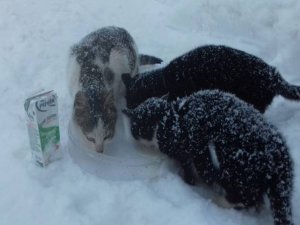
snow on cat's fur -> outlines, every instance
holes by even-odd
[[[125,91],[124,85],[121,80],[121,74],[128,73],[132,77],[138,72],[139,62],[139,58],[143,64],[150,64],[159,63],[162,61],[154,56],[138,55],[137,47],[132,37],[125,29],[111,26],[99,29],[89,34],[71,48],[68,73],[69,77],[69,88],[71,96],[74,101],[73,121],[79,130],[81,130],[82,137],[91,148],[99,152],[103,152],[103,146],[105,141],[111,139],[114,135],[118,109],[126,104],[124,99]]]
[[[183,169],[186,182],[193,184],[199,179],[210,185],[217,185],[225,189],[225,200],[235,206],[248,208],[259,206],[263,201],[263,195],[267,194],[271,204],[275,225],[292,225],[291,199],[293,180],[293,164],[284,139],[275,127],[266,122],[262,115],[250,105],[231,94],[215,90],[207,90],[198,92],[188,97],[171,102],[158,98],[150,98],[134,109],[122,110],[129,118],[131,122],[131,131],[134,138],[138,140],[144,139],[150,141],[156,136],[160,151],[179,162]]]
[[[195,49],[185,54],[174,59],[165,67],[152,71],[140,74],[132,79],[128,74],[121,75],[127,89],[126,91],[127,107],[131,108],[135,107],[149,97],[159,97],[167,93],[170,93],[170,98],[174,100],[177,97],[181,97],[203,89],[217,89],[232,93],[250,104],[263,113],[276,95],[281,95],[286,98],[296,100],[300,100],[300,87],[291,85],[286,82],[275,68],[269,65],[259,58],[245,52],[225,46],[207,45]]]

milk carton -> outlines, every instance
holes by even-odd
[[[60,144],[60,137],[58,115],[57,94],[53,91],[49,91],[45,92],[40,92],[26,99],[24,106],[27,114],[27,125],[32,155],[33,160],[37,163],[42,166],[46,166],[50,161],[60,156],[60,152],[59,148]]]

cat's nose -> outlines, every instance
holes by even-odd
[[[103,153],[104,150],[103,143],[99,144],[96,146],[96,151],[99,153]]]

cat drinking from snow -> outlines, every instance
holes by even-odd
[[[103,152],[105,142],[112,139],[114,135],[116,122],[118,117],[118,112],[120,107],[124,106],[125,87],[121,80],[121,74],[128,73],[132,77],[138,72],[139,64],[149,64],[160,63],[161,59],[151,56],[143,55],[139,55],[136,44],[131,36],[125,29],[111,26],[99,29],[89,34],[71,48],[68,73],[69,77],[69,87],[71,95],[74,100],[72,121],[80,132],[84,140],[90,147],[98,152]]]
[[[150,98],[134,109],[127,109],[122,111],[129,117],[131,124],[131,132],[134,138],[139,141],[149,141],[156,140],[159,150],[163,153],[179,162],[184,172],[184,178],[187,183],[194,184],[198,179],[209,185],[222,187],[225,192],[224,201],[234,207],[245,208],[260,206],[263,201],[263,196],[267,194],[271,207],[275,225],[292,225],[291,199],[293,182],[293,164],[287,147],[283,138],[276,128],[267,122],[259,111],[255,110],[252,106],[232,95],[216,90],[207,90],[197,92],[187,97],[170,102],[159,98]]]

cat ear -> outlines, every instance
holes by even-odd
[[[111,91],[110,89],[104,97],[104,101],[103,104],[105,108],[110,108],[114,106],[114,100],[113,89],[111,89]]]
[[[133,114],[132,110],[128,109],[123,109],[122,111],[128,118],[132,118]]]
[[[129,88],[133,82],[133,77],[132,79],[129,73],[124,73],[126,74],[122,74],[122,80],[126,88]]]
[[[83,109],[81,108],[86,108],[88,105],[88,100],[83,91],[78,91],[75,96],[74,104],[74,108],[79,109],[77,108]]]
[[[90,120],[91,117],[90,113],[91,113],[90,107],[88,102],[88,98],[86,96],[84,92],[80,91],[78,92],[77,92],[75,96],[73,114],[73,118],[79,126],[85,132],[89,132],[93,126],[93,124],[92,120]]]
[[[162,96],[161,99],[167,101],[169,100],[169,95],[170,97],[169,91],[168,93]]]

